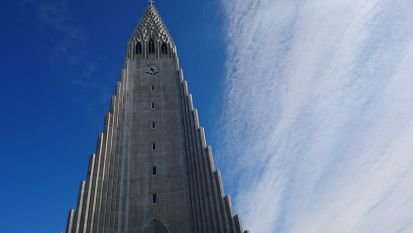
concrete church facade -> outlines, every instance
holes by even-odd
[[[117,85],[116,93],[112,98],[110,110],[106,115],[104,129],[98,140],[96,153],[91,156],[87,179],[80,184],[77,208],[69,212],[66,233],[243,233],[239,217],[233,214],[230,197],[224,194],[220,172],[214,166],[212,150],[207,144],[204,130],[199,124],[197,110],[193,107],[192,98],[180,67],[175,45],[158,12],[153,3],[149,2],[141,21],[130,39],[124,67]]]

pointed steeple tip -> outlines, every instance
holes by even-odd
[[[169,54],[169,50],[175,54],[175,45],[172,38],[167,29],[155,5],[154,0],[148,0],[148,4],[140,21],[137,27],[131,37],[129,41],[128,56],[131,57],[133,56],[131,51],[134,51],[134,53],[139,54],[146,57],[149,52],[149,48],[155,49],[151,52],[160,53],[164,52]],[[159,48],[156,46],[160,46]]]

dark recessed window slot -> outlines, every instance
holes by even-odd
[[[152,196],[152,203],[155,204],[156,204],[158,200],[157,199],[157,193],[153,193]]]

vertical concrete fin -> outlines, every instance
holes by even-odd
[[[110,112],[113,113],[115,112],[115,108],[117,103],[117,98],[116,96],[112,96],[111,101],[110,108]]]
[[[186,96],[189,95],[189,90],[187,81],[185,80],[183,85],[184,89],[184,92]]]
[[[235,229],[236,227],[235,232],[238,233],[242,233],[244,232],[243,229],[239,215],[235,215],[234,217]]]
[[[204,128],[200,127],[198,112],[194,107],[192,96],[189,92],[188,84],[183,77],[183,73],[179,72],[179,82],[182,83],[182,92],[181,99],[184,110],[183,114],[185,129],[185,137],[189,143],[186,145],[188,153],[187,157],[190,191],[191,200],[195,201],[190,205],[193,206],[194,231],[201,233],[208,232],[233,233],[241,233],[242,229],[234,224],[240,219],[233,217],[232,208],[229,196],[225,196],[225,194],[220,171],[215,168],[212,150],[207,144],[205,132]]]
[[[190,147],[190,151],[193,162],[194,186],[195,191],[198,220],[197,224],[198,226],[197,232],[201,233],[205,233],[209,232],[208,226],[209,228],[210,224],[208,224],[210,220],[208,216],[207,195],[207,190],[205,186],[205,176],[203,170],[202,156],[202,152],[200,144],[200,140],[198,131],[195,127],[196,124],[194,114],[191,94],[187,94],[185,99],[187,103],[184,105],[188,109],[187,113],[189,121],[187,125],[189,134],[187,139],[189,143]]]
[[[119,156],[120,152],[119,151],[119,145],[120,129],[119,125],[122,113],[121,108],[122,110],[123,94],[123,90],[121,84],[118,87],[118,92],[117,99],[115,107],[113,123],[113,131],[111,151],[111,163],[109,175],[108,188],[108,204],[106,208],[106,219],[107,225],[109,229],[116,229],[116,213],[118,209],[117,205],[118,195],[118,180]]]
[[[233,212],[232,208],[231,197],[228,195],[227,194],[224,198],[224,201],[227,214],[228,220],[230,227],[230,232],[234,232],[235,226],[233,219]]]
[[[107,209],[106,214],[107,214],[106,218],[107,224],[109,229],[116,229],[116,219],[117,215],[116,214],[118,210],[117,204],[118,196],[118,188],[119,182],[118,177],[119,159],[120,155],[119,148],[120,128],[119,126],[122,113],[121,108],[122,110],[122,105],[123,99],[122,101],[123,91],[120,85],[118,89],[118,94],[116,106],[114,114],[113,137],[112,143],[112,147],[111,166],[109,174],[109,183],[108,188],[109,186],[108,192],[109,192]]]
[[[121,78],[120,80],[123,84],[125,82],[126,76],[126,71],[124,67],[121,71]]]
[[[122,89],[123,85],[121,81],[118,81],[116,85],[116,94],[115,94],[118,100],[122,98]]]
[[[99,217],[101,212],[102,188],[105,177],[104,178],[105,170],[106,156],[107,146],[109,131],[109,123],[111,118],[111,114],[107,113],[106,115],[105,132],[103,135],[99,152],[99,171],[97,175],[96,194],[94,204],[94,211],[93,220],[91,226],[93,230],[92,233],[99,233]]]
[[[190,117],[189,115],[190,122],[189,126],[191,127],[190,130],[191,135],[189,139],[191,143],[191,150],[194,158],[195,172],[197,191],[197,202],[199,207],[201,220],[200,224],[200,232],[207,233],[208,231],[208,220],[205,199],[206,189],[205,191],[204,179],[202,171],[201,155],[199,152],[199,138],[197,130],[193,127],[196,125],[195,118],[193,114],[192,97],[190,94],[188,98],[189,105],[188,105],[190,112]]]
[[[201,139],[202,147],[203,150],[207,148],[206,138],[205,133],[205,131],[203,127],[199,128],[199,130]]]
[[[103,145],[104,135],[102,132],[99,136],[96,150],[95,159],[94,169],[91,187],[91,191],[90,210],[88,216],[87,222],[87,226],[84,233],[89,233],[93,232],[94,221],[94,217],[96,212],[97,194],[99,190],[98,189],[98,184],[100,180],[99,176],[100,172],[100,167],[102,158],[101,153]]]
[[[75,210],[73,209],[71,209],[68,214],[67,223],[66,229],[66,233],[73,233],[73,226],[74,222]]]
[[[221,219],[222,219],[224,227],[224,231],[222,232],[228,233],[230,228],[230,224],[228,220],[227,213],[223,197],[224,197],[224,192],[222,183],[221,174],[219,170],[216,170],[214,173],[214,179],[216,186],[218,198],[217,196],[217,202],[219,206],[219,210],[222,217]]]
[[[112,113],[108,112],[105,114],[104,127],[104,132],[106,135],[109,127],[109,125],[111,114]]]
[[[198,193],[196,187],[196,171],[193,152],[191,140],[190,117],[190,112],[188,103],[187,94],[185,90],[185,80],[181,85],[181,99],[182,113],[184,122],[185,148],[188,167],[188,174],[189,186],[191,205],[192,209],[193,231],[200,232],[201,226],[201,218],[200,220],[201,214],[199,208],[198,201],[199,203]]]
[[[184,81],[184,74],[183,69],[180,69],[179,72],[179,78],[181,83],[185,82]]]
[[[113,107],[113,113],[110,126],[110,134],[108,146],[107,159],[107,171],[105,175],[106,177],[103,189],[104,197],[103,201],[104,205],[103,213],[101,215],[101,222],[103,222],[103,229],[110,228],[111,222],[112,209],[113,187],[114,187],[113,183],[114,171],[115,155],[115,151],[117,139],[117,120],[119,111],[118,110],[118,98],[116,98]]]
[[[217,222],[218,226],[217,231],[225,233],[226,232],[225,227],[225,222],[223,218],[224,215],[222,215],[223,210],[223,206],[221,204],[222,197],[220,196],[218,185],[215,176],[215,169],[212,169],[213,163],[214,162],[212,162],[212,166],[210,162],[210,177],[212,189],[212,193],[213,201],[215,205],[215,217],[217,218]],[[212,155],[212,150],[208,150],[207,152],[209,157],[213,156]],[[211,158],[208,158],[211,162]]]
[[[216,182],[214,176],[215,169],[214,165],[212,149],[210,146],[206,146],[208,147],[204,150],[206,154],[206,169],[208,173],[208,184],[210,188],[210,201],[212,204],[213,217],[215,221],[217,231],[221,232],[225,232],[224,223],[222,219],[221,209],[220,206],[220,200],[221,198],[218,191]]]
[[[83,214],[83,205],[85,190],[85,181],[82,181],[80,185],[80,187],[78,199],[78,205],[76,217],[76,224],[75,233],[79,233],[81,222]]]
[[[194,123],[196,131],[197,130],[200,128],[199,118],[198,117],[198,113],[197,109],[194,108],[193,113]]]
[[[90,158],[88,173],[87,185],[87,189],[86,190],[87,194],[84,207],[84,217],[82,221],[83,221],[80,231],[82,233],[86,233],[86,230],[89,223],[88,222],[89,217],[90,213],[91,197],[92,189],[93,185],[94,175],[96,156],[94,153]]]
[[[196,159],[198,166],[197,172],[200,178],[201,192],[201,202],[206,219],[205,223],[206,227],[206,231],[209,232],[213,231],[214,227],[216,227],[215,219],[213,217],[213,213],[212,208],[210,201],[210,193],[211,193],[208,176],[208,172],[207,165],[205,161],[206,157],[205,152],[203,148],[201,136],[200,131],[196,128],[197,123],[192,124],[195,126],[194,131],[194,137],[196,149]],[[197,115],[193,113],[193,120],[197,122]],[[195,113],[197,110],[192,111]]]
[[[208,203],[208,214],[212,224],[209,229],[209,231],[222,231],[220,220],[218,218],[218,207],[216,204],[216,192],[214,191],[213,172],[211,168],[211,162],[209,158],[209,154],[206,147],[207,147],[205,137],[205,133],[203,128],[200,128],[199,133],[199,138],[198,142],[200,143],[199,147],[199,153],[201,154],[202,166],[205,179],[206,190],[207,194],[206,200]]]
[[[194,110],[193,99],[191,94],[189,94],[188,97],[188,99],[190,111],[193,111]]]
[[[92,177],[94,167],[95,157],[96,157],[95,154],[91,154],[93,155],[90,155],[88,169],[87,177],[87,181],[90,181]]]
[[[175,45],[174,48],[175,57],[176,65],[176,70],[179,70],[180,69],[180,65],[179,58],[177,53],[177,49]]]
[[[105,211],[107,204],[108,189],[109,173],[110,169],[112,141],[113,135],[114,113],[108,112],[108,119],[106,127],[105,142],[104,155],[103,162],[104,160],[102,171],[102,182],[100,187],[99,210],[99,214],[97,215],[98,221],[98,232],[103,232],[104,227],[106,227],[105,215]]]
[[[223,186],[221,173],[219,169],[218,168],[215,172],[215,177],[218,187],[221,198],[224,196],[224,190]]]
[[[105,133],[101,132],[98,137],[96,145],[96,155],[100,156],[99,155],[99,153],[101,149],[103,141],[104,135],[104,134]]]
[[[213,154],[212,147],[208,145],[207,148],[208,161],[209,161],[210,170],[213,172],[215,171],[214,157]]]

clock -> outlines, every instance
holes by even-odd
[[[147,64],[146,72],[147,74],[154,75],[158,73],[159,73],[159,67],[157,65],[153,64],[149,64],[148,66]]]

